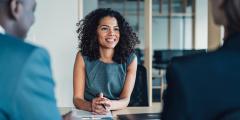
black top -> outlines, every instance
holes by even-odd
[[[167,69],[167,84],[168,86],[164,96],[164,103],[162,115],[163,120],[215,120],[224,114],[228,111],[235,110],[240,108],[240,93],[239,95],[240,87],[240,33],[235,33],[228,37],[225,41],[224,45],[214,52],[210,52],[206,54],[198,54],[184,57],[180,57],[173,59],[171,63]]]

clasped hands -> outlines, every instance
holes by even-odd
[[[99,95],[92,100],[91,107],[93,114],[102,115],[108,114],[106,113],[110,110],[111,106],[111,100],[110,100],[102,95],[104,94],[102,93],[99,94]]]

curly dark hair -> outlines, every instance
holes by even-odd
[[[120,13],[109,8],[100,8],[91,12],[83,19],[77,23],[78,28],[77,30],[79,42],[78,46],[82,55],[90,58],[90,60],[95,60],[100,58],[100,54],[98,41],[97,34],[97,28],[99,24],[101,19],[107,16],[113,17],[117,20],[120,31],[120,38],[118,44],[116,45],[114,49],[115,51],[113,57],[113,61],[120,64],[126,62],[127,58],[134,52],[135,45],[140,43],[138,37],[137,37],[135,32],[133,32],[133,31],[129,24],[125,19]]]

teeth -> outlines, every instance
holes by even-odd
[[[106,41],[111,42],[115,41],[113,40],[115,39],[106,39]]]

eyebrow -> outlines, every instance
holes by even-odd
[[[98,27],[109,27],[111,26],[105,25],[101,25]],[[116,27],[120,27],[118,26],[113,26]]]

